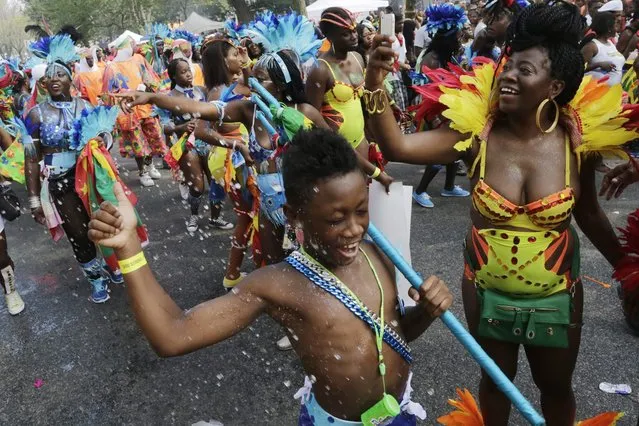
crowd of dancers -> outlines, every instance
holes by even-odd
[[[387,161],[427,165],[413,198],[421,207],[434,207],[426,189],[443,165],[447,170],[442,196],[471,197],[470,226],[464,245],[463,303],[469,330],[509,379],[515,376],[520,345],[524,345],[547,425],[573,425],[577,411],[571,383],[581,337],[583,294],[579,268],[579,241],[572,218],[615,270],[628,326],[639,333],[639,214],[630,215],[628,228],[619,239],[599,205],[598,194],[617,197],[639,177],[633,144],[639,137],[637,33],[639,8],[625,24],[628,7],[617,0],[580,6],[556,0],[533,4],[492,0],[486,4],[436,5],[410,19],[396,14],[394,34],[380,34],[379,14],[359,21],[345,8],[326,8],[317,25],[298,14],[259,13],[251,23],[228,22],[224,31],[202,36],[154,23],[141,43],[126,37],[108,51],[96,46],[79,48],[77,33],[67,29],[32,42],[27,62],[3,61],[0,65],[1,209],[0,274],[9,313],[16,316],[26,307],[18,292],[3,223],[20,215],[19,201],[10,185],[24,185],[28,194],[27,206],[36,222],[47,227],[55,241],[66,236],[89,285],[94,304],[108,301],[109,285],[125,283],[139,326],[160,356],[177,356],[211,345],[237,334],[265,312],[287,330],[277,347],[296,350],[307,376],[297,396],[302,402],[299,425],[378,424],[409,425],[426,416],[421,406],[411,401],[411,342],[454,302],[444,282],[433,276],[408,294],[417,306],[405,308],[395,286],[395,268],[382,251],[365,240],[368,223],[368,184],[375,179],[388,190],[394,179],[384,170]],[[202,204],[208,195],[211,226],[233,232],[225,274],[220,283],[229,293],[184,312],[156,281],[142,250],[149,237],[136,211],[136,195],[119,177],[114,146],[121,156],[135,159],[140,187],[154,187],[161,163],[168,167],[191,212],[185,221],[189,234],[199,230]],[[479,392],[482,421],[489,425],[508,425],[510,402],[483,371]],[[459,170],[467,170],[471,191],[454,184]],[[256,271],[247,275],[240,271],[249,248]],[[234,224],[221,216],[224,201],[233,204]],[[605,165],[612,156],[629,160],[612,169]],[[597,169],[606,172],[600,189],[594,184]]]

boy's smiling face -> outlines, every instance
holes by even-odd
[[[349,173],[321,180],[315,185],[311,199],[299,208],[289,207],[287,212],[295,216],[292,223],[301,224],[304,232],[304,247],[314,258],[327,267],[336,267],[348,265],[354,261],[358,254],[359,245],[367,230],[369,222],[368,205],[368,190],[365,177],[359,169]]]

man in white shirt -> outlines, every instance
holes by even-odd
[[[430,45],[431,39],[428,34],[425,21],[420,28],[416,30],[415,35],[415,39],[414,43],[415,49],[415,56],[418,57],[421,53],[425,49]]]

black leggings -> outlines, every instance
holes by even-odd
[[[83,264],[87,263],[96,258],[96,246],[88,239],[88,225],[90,219],[81,200],[75,191],[75,169],[73,169],[63,175],[58,177],[49,179],[49,190],[54,204],[63,222],[62,226],[71,245],[76,259],[79,263]]]

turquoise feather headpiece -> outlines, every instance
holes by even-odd
[[[105,134],[110,135],[115,125],[119,111],[119,107],[103,106],[99,106],[91,110],[87,109],[83,111],[82,116],[74,122],[74,138],[70,145],[71,149],[79,151],[83,149],[90,140],[98,136]]]
[[[149,25],[145,28],[146,36],[149,40],[154,40],[155,38],[159,38],[163,39],[168,38],[171,32],[170,28],[165,24],[156,22]]]
[[[32,54],[38,58],[45,59],[48,65],[47,70],[47,75],[49,75],[57,69],[62,68],[71,78],[71,71],[68,67],[68,64],[78,61],[80,58],[76,52],[74,42],[68,34],[59,34],[52,36],[44,37],[37,41],[30,44],[29,49]]]
[[[283,15],[276,16],[271,11],[267,11],[261,14],[258,14],[255,20],[251,22],[244,33],[255,43],[261,44],[265,52],[270,53],[274,53],[283,50],[290,50],[295,52],[299,58],[301,63],[316,57],[318,51],[322,44],[322,40],[318,39],[313,23],[304,16],[293,12]]]

